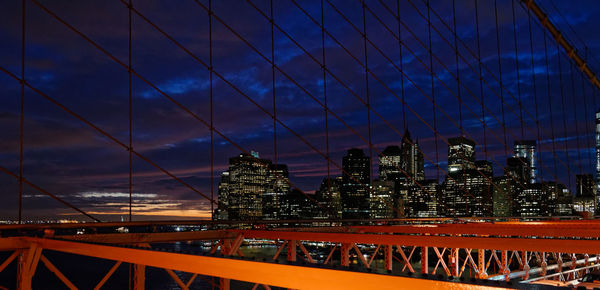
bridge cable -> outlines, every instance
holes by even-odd
[[[211,199],[215,200],[214,199],[214,116],[213,93],[213,72],[211,68],[209,71],[209,109],[210,119],[209,123],[210,127],[209,129],[210,133],[210,181]],[[209,67],[212,68],[213,66],[213,55],[212,18],[212,14],[213,9],[212,4],[212,0],[209,0],[208,3],[209,8],[208,15],[208,20],[209,52]],[[214,211],[214,203],[211,203],[211,220],[215,220]],[[220,206],[220,200],[219,203]]]
[[[536,132],[536,136],[538,147],[536,156],[533,157],[538,160],[539,164],[539,156],[541,156],[541,149],[542,143],[540,139],[541,133],[540,134],[539,111],[537,91],[536,74],[535,67],[534,52],[533,45],[534,47],[530,12],[531,11],[527,10],[528,18],[528,26],[530,50],[531,66],[532,90],[534,98],[535,110],[535,121],[537,130]],[[529,164],[531,172],[533,173],[533,164]],[[543,181],[543,176],[539,179]],[[541,176],[541,172],[539,175]]]
[[[428,42],[429,64],[430,69],[431,95],[432,101],[433,121],[434,131],[438,131],[437,128],[436,105],[435,86],[434,81],[433,52],[432,48],[431,27],[431,22],[428,22]],[[434,134],[434,138],[436,157],[436,164],[439,164],[439,157],[438,138],[438,134]],[[426,4],[427,8],[427,16],[429,20],[430,15],[429,13],[430,9],[430,4],[429,0],[427,0]],[[439,183],[440,177],[440,171],[438,166],[436,169],[436,179]]]
[[[481,108],[482,120],[484,124],[483,129],[483,141],[484,145],[483,148],[485,159],[486,160],[488,159],[487,140],[486,131],[486,127],[485,122],[486,124],[485,113],[485,99],[483,87],[483,77],[482,68],[481,51],[480,36],[479,21],[478,0],[474,0],[475,6],[476,31],[477,49],[477,56],[479,72],[479,84],[480,90]]]
[[[585,138],[586,142],[586,151],[588,152],[589,172],[594,173],[594,164],[593,160],[594,160],[591,148],[590,139],[592,139],[593,133],[589,126],[589,122],[587,116],[593,116],[594,116],[593,107],[592,108],[592,112],[588,115],[588,109],[586,89],[585,82],[585,77],[581,71],[579,71],[579,75],[581,80],[581,93],[583,97],[584,118],[585,122],[585,127],[587,138]]]
[[[23,189],[23,164],[24,142],[24,124],[25,102],[25,85],[24,81],[21,81],[20,115],[19,134],[19,173],[18,177],[19,189],[18,214],[18,220],[20,225],[22,222],[22,211]],[[26,16],[26,0],[22,0],[22,8],[21,23],[22,27],[21,32],[21,80],[25,80],[25,52]]]
[[[561,101],[561,107],[563,123],[563,133],[565,152],[568,166],[569,165],[571,164],[569,154],[569,148],[567,130],[566,120],[565,101],[563,82],[563,75],[562,68],[561,53],[560,44],[556,43],[557,54],[557,58],[559,73],[559,82]],[[571,166],[567,167],[568,176],[567,177],[568,179],[569,189],[571,189]]]
[[[455,55],[456,71],[457,91],[458,103],[459,121],[459,125],[460,137],[464,136],[463,128],[462,107],[461,92],[460,79],[459,58],[457,36],[457,24],[456,17],[455,0],[452,0],[453,18],[454,34],[453,32],[454,37]]]
[[[581,157],[581,153],[579,129],[578,121],[577,108],[576,94],[575,81],[575,76],[573,66],[569,61],[570,66],[569,67],[569,71],[571,83],[571,98],[573,105],[573,115],[575,126],[576,144],[577,148],[578,164],[579,174],[583,174]]]
[[[364,0],[361,0],[362,6],[362,10],[363,30],[362,35],[363,39],[364,51],[364,62],[365,82],[366,100],[366,104],[368,128],[369,162],[370,173],[368,193],[372,194],[373,174],[373,152],[372,135],[371,128],[372,130],[371,117],[371,111],[370,109],[371,105],[369,87],[369,76],[368,59],[367,40],[366,19],[365,6]]]
[[[324,7],[323,0],[320,0],[321,17],[321,21],[322,29],[321,27],[322,61],[323,85],[324,108],[325,132],[326,154],[327,158],[330,158],[329,135],[328,108],[327,89],[327,82],[326,61],[325,31],[324,11]],[[328,197],[332,196],[332,186],[330,162],[327,162],[327,191]],[[337,217],[337,211],[336,214],[334,217]]]
[[[498,62],[499,80],[500,86],[503,86],[502,71],[502,60],[500,44],[500,37],[498,19],[498,15],[497,0],[494,0],[495,27],[496,34],[497,54]],[[500,98],[502,119],[503,135],[505,156],[507,157],[509,156],[508,149],[508,145],[506,128],[505,123],[504,93],[502,89],[500,89]],[[458,60],[458,56],[457,57]]]
[[[132,77],[131,70],[128,70],[128,115],[129,127],[128,146],[130,150],[128,150],[128,159],[129,170],[128,174],[129,204],[129,221],[132,222],[132,217],[133,175],[133,154],[131,150],[132,148],[133,134],[132,107],[133,103],[132,98]],[[131,10],[132,4],[132,0],[129,0],[128,15],[128,64],[131,69],[132,66],[132,14]]]
[[[552,106],[551,88],[550,75],[549,61],[548,56],[547,42],[546,38],[548,33],[544,30],[544,49],[545,57],[546,73],[547,93],[547,97],[548,101],[551,130],[551,134],[552,148],[553,155],[556,155],[556,150],[554,130],[554,126]],[[557,176],[557,169],[556,158],[553,158],[554,164],[554,175]]]
[[[406,131],[407,129],[407,125],[405,107],[405,96],[404,77],[403,72],[404,74],[402,47],[403,47],[402,42],[402,37],[401,35],[402,31],[400,17],[400,4],[399,0],[396,0],[397,16],[398,29],[398,33],[399,55],[400,61],[399,63],[401,72],[400,77],[401,90],[402,104],[402,108],[403,126]],[[321,0],[322,3],[323,0]]]
[[[524,140],[523,118],[522,105],[521,92],[521,88],[520,84],[521,82],[519,66],[518,50],[517,33],[517,29],[515,11],[514,0],[511,0],[512,8],[513,33],[514,38],[515,60],[516,71],[517,81],[517,89],[519,109],[520,113],[521,127],[521,139]]]

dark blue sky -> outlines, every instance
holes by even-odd
[[[128,152],[28,88],[25,95],[25,130],[24,177],[89,212],[110,220],[126,214],[128,183]],[[550,76],[547,84],[543,32],[535,19],[531,21],[536,92],[534,96],[527,12],[515,1],[520,88],[525,139],[537,139],[536,115],[540,125],[541,169],[544,180],[558,180],[574,188],[574,174],[593,171],[593,113],[597,95],[581,76],[564,55],[560,55],[562,74],[562,96],[556,43],[547,38]],[[27,2],[26,45],[26,79],[28,83],[70,108],[122,142],[128,143],[128,71],[41,9],[35,2]],[[296,132],[316,149],[325,152],[324,110],[314,99],[324,103],[321,40],[321,29],[290,0],[274,1],[274,20],[302,49],[276,28],[274,32],[275,62],[282,72],[275,72],[276,114],[283,124],[276,127],[279,163],[288,163],[292,183],[305,192],[313,192],[327,173],[326,160],[295,136]],[[478,1],[478,9],[484,84],[481,96],[478,72],[474,1],[456,0],[463,124],[466,136],[478,142],[478,158],[484,159],[483,146],[487,143],[488,158],[494,162],[495,175],[501,175],[506,156],[502,120],[503,107],[509,154],[514,140],[521,138],[511,1],[498,0],[502,78],[504,89],[500,89],[494,10],[494,1]],[[137,15],[133,14],[132,68],[142,76],[206,121],[210,121],[209,71],[201,62],[209,63],[208,14],[196,1],[136,1],[133,6],[187,49],[190,56]],[[245,149],[258,151],[265,158],[273,158],[273,120],[257,106],[273,111],[271,65],[221,23],[213,19],[213,64],[216,72],[254,101],[255,105],[215,75],[214,80],[214,127]],[[331,158],[339,165],[346,149],[356,147],[367,149],[367,120],[363,38],[339,13],[361,30],[363,26],[360,1],[331,1],[332,5],[325,2],[325,27],[330,34],[325,38],[328,107],[336,116],[328,115]],[[133,148],[205,194],[210,195],[210,131],[204,124],[187,114],[139,78],[133,77]],[[390,144],[398,144],[404,131],[400,63],[397,21],[384,6],[396,12],[396,1],[366,0],[367,49],[373,144],[378,152]],[[433,126],[434,112],[431,101],[428,42],[427,9],[422,0],[400,0],[403,52],[405,111],[408,128],[424,149],[428,178],[436,177],[435,135],[429,126]],[[433,63],[436,126],[438,130],[439,166],[446,170],[447,138],[459,135],[455,53],[447,42],[455,39],[445,24],[452,26],[452,1],[431,1]],[[122,2],[116,1],[39,1],[43,6],[77,29],[122,62],[128,62],[128,10]],[[134,159],[134,196],[137,219],[161,216],[208,216],[207,201],[138,158]],[[561,30],[583,52],[582,38],[587,46],[591,66],[598,72],[600,64],[593,56],[598,51],[600,8],[596,1],[543,1],[538,1]],[[213,1],[214,14],[269,59],[271,55],[271,32],[269,22],[246,1]],[[2,72],[0,76],[0,141],[0,165],[18,173],[20,83]],[[21,74],[21,1],[5,1],[0,12],[0,65],[15,74]],[[73,211],[25,186],[24,216],[32,218],[69,216]],[[2,175],[0,216],[12,220],[17,216],[18,189],[16,179]],[[227,160],[241,151],[215,133],[214,196],[220,173],[227,168]],[[298,5],[320,23],[320,1],[297,1]],[[258,9],[269,15],[269,1],[251,0]],[[486,143],[483,137],[481,99],[485,105]],[[339,169],[331,164],[332,175],[339,175]],[[552,130],[554,126],[555,150],[552,145]],[[574,88],[570,80],[574,69]],[[578,33],[573,33],[565,21]]]

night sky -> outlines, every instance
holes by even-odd
[[[547,76],[543,28],[532,18],[533,66],[527,11],[515,1],[518,54],[516,58],[511,1],[497,0],[503,90],[499,85],[499,71],[493,0],[478,1],[481,60],[483,64],[483,98],[478,74],[475,1],[456,0],[463,126],[467,137],[477,141],[478,159],[485,159],[484,144],[497,176],[501,174],[514,140],[521,139],[521,113],[525,139],[538,139],[538,122],[543,180],[557,179],[574,189],[576,173],[593,173],[594,113],[599,96],[579,73],[551,38],[546,39],[549,69]],[[431,103],[432,90],[429,69],[427,7],[422,0],[400,0],[402,52],[402,62],[397,38],[398,23],[386,8],[396,13],[396,0],[368,0],[366,18],[369,99],[371,106],[371,131],[374,157],[389,144],[399,144],[406,125],[424,150],[427,178],[436,178],[436,150],[434,124],[439,132],[437,146],[441,178],[446,170],[447,138],[459,135],[459,104],[457,100],[456,57],[452,46],[455,37],[445,25],[453,26],[451,0],[431,0],[432,41],[435,107]],[[25,92],[24,178],[105,221],[128,216],[128,151],[28,88]],[[250,4],[269,16],[269,0],[213,1],[214,14],[227,25],[213,18],[213,127],[245,150],[259,151],[261,158],[274,159],[273,132],[273,112],[272,67],[254,49],[271,59],[271,29],[269,21]],[[32,86],[61,103],[127,145],[129,136],[128,77],[127,70],[32,2],[26,2],[25,79]],[[308,194],[314,192],[327,174],[327,162],[315,149],[326,153],[325,112],[317,100],[324,104],[321,29],[290,0],[273,2],[274,21],[286,34],[274,28],[275,64],[282,70],[275,73],[276,116],[283,123],[276,126],[278,163],[288,163],[291,183]],[[134,0],[134,8],[187,49],[188,54],[133,12],[132,67],[137,73],[205,121],[210,123],[209,70],[202,63],[209,63],[209,37],[207,0],[157,1]],[[328,119],[331,176],[340,175],[341,157],[352,147],[367,149],[368,129],[363,37],[337,11],[341,12],[359,30],[364,29],[360,1],[334,0],[324,4],[326,36],[325,45],[327,103],[331,112]],[[133,148],[204,194],[211,195],[210,129],[134,75],[133,84]],[[210,206],[204,198],[135,156],[133,164],[134,220],[156,218],[209,218]],[[128,63],[128,9],[121,1],[39,1],[41,5],[80,31],[124,64]],[[584,55],[586,45],[589,65],[599,72],[600,64],[594,56],[600,47],[600,5],[595,1],[539,1],[552,20]],[[6,74],[0,72],[0,166],[19,173],[19,128],[21,84]],[[3,1],[0,11],[0,67],[21,76],[21,1]],[[26,219],[84,217],[26,185],[23,208]],[[18,181],[12,177],[0,173],[0,219],[17,219]],[[214,196],[221,172],[227,169],[228,158],[240,154],[240,149],[214,133]],[[320,1],[296,1],[317,23],[321,21]],[[252,49],[227,28],[228,26],[250,43]],[[508,154],[505,150],[503,123],[506,127]],[[216,74],[243,92],[239,93]],[[482,119],[487,126],[484,141]],[[482,118],[481,99],[486,109]],[[401,64],[407,78],[399,72]]]

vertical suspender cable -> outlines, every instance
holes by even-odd
[[[25,42],[26,6],[26,0],[22,0],[22,19],[21,50],[21,88],[20,111],[20,129],[19,154],[19,187],[18,216],[19,224],[23,223],[22,222],[22,209],[23,187],[23,162],[24,140],[24,116],[25,94]]]
[[[590,141],[590,136],[593,136],[593,133],[590,129],[588,118],[594,115],[592,108],[592,113],[588,114],[587,96],[585,88],[585,79],[584,75],[580,71],[581,87],[581,94],[583,98],[584,117],[585,123],[585,127],[587,138],[585,138],[586,142],[586,150],[588,153],[588,158],[590,169],[589,167],[589,172],[594,172],[593,154],[591,149],[592,147]]]
[[[457,97],[459,101],[458,103],[459,121],[459,126],[460,136],[464,136],[463,129],[462,106],[461,94],[460,75],[459,61],[458,44],[456,13],[455,4],[455,0],[452,0],[453,16],[454,39],[456,71],[457,91]]]
[[[576,140],[577,152],[578,164],[579,174],[583,174],[581,156],[581,152],[579,130],[577,110],[576,92],[575,85],[575,74],[573,69],[573,65],[569,65],[570,70],[571,88],[572,90],[571,97],[573,105],[573,112],[575,127]]]
[[[132,202],[133,180],[133,162],[132,139],[132,132],[133,128],[132,115],[132,73],[131,69],[132,65],[132,0],[129,0],[128,7],[128,29],[129,27],[128,36],[128,98],[128,105],[129,113],[128,111],[129,125],[129,153],[129,174],[128,178],[129,186],[129,221],[132,221]]]
[[[327,88],[327,81],[326,62],[325,33],[324,10],[324,5],[323,0],[320,1],[321,9],[321,29],[322,51],[322,62],[323,84],[324,107],[325,119],[325,125],[326,157],[328,161],[330,157],[329,141],[328,116]],[[330,166],[330,162],[327,162],[327,191],[328,195],[331,195],[331,181]]]
[[[571,169],[570,163],[571,165],[569,154],[569,147],[567,137],[568,139],[566,120],[565,102],[564,93],[562,73],[561,49],[558,42],[556,46],[557,52],[557,58],[559,73],[560,94],[561,96],[561,108],[563,120],[563,134],[565,151],[567,167],[568,176],[567,177],[569,186],[569,190],[571,190]]]
[[[521,139],[524,139],[524,127],[523,120],[522,103],[521,94],[520,75],[519,64],[518,49],[517,34],[517,30],[515,10],[514,0],[511,0],[512,8],[513,31],[514,41],[515,57],[515,61],[517,81],[517,91],[519,107],[520,114],[521,132]]]
[[[474,0],[475,4],[476,31],[477,47],[478,58],[479,80],[480,88],[481,108],[483,127],[483,140],[484,148],[483,146],[484,155],[486,160],[488,159],[487,142],[486,130],[485,109],[485,100],[483,88],[482,62],[481,58],[481,54],[480,35],[479,23],[478,0]]]
[[[373,144],[372,145],[371,122],[371,112],[370,108],[371,104],[370,102],[369,83],[369,72],[367,58],[368,53],[367,50],[367,39],[366,22],[366,18],[365,9],[366,9],[364,1],[361,1],[362,5],[363,27],[363,34],[364,50],[365,78],[366,100],[367,117],[368,125],[368,132],[369,154],[370,180],[369,181],[372,186],[373,172],[373,154],[372,150]]]
[[[272,78],[272,94],[273,116],[273,141],[274,163],[276,167],[278,162],[277,147],[277,130],[276,122],[277,118],[276,109],[276,103],[275,80],[275,67],[274,44],[274,28],[273,23],[274,25],[273,10],[273,0],[270,0],[270,17],[271,39],[271,56]]]
[[[431,9],[429,0],[426,1],[427,8],[428,30],[428,41],[429,57],[429,61],[431,73],[430,72],[431,88],[432,105],[433,113],[433,127],[435,134],[434,133],[435,139],[434,137],[436,156],[436,164],[439,165],[439,160],[438,137],[437,122],[436,113],[435,88],[434,84],[433,65],[433,58],[432,45],[431,30],[430,11]],[[440,173],[439,166],[436,166],[436,179],[438,183],[440,179]]]
[[[401,76],[400,75],[401,87],[402,110],[403,124],[403,126],[406,131],[407,125],[405,109],[405,100],[404,77],[403,63],[402,46],[402,33],[400,15],[400,5],[399,0],[396,1],[397,7],[397,13],[398,31],[399,53],[400,62],[399,65]]]
[[[331,159],[330,158],[329,137],[328,111],[327,88],[327,82],[326,59],[325,34],[324,9],[324,5],[323,0],[320,1],[321,9],[321,29],[322,51],[322,61],[323,83],[324,109],[325,117],[326,156],[327,160]],[[327,192],[330,197],[331,193],[332,182],[331,177],[330,162],[328,160],[327,164],[327,180],[328,190]],[[334,217],[338,217],[337,215]]]
[[[537,88],[536,79],[536,74],[535,67],[534,52],[533,45],[534,47],[533,39],[530,10],[527,10],[528,16],[528,27],[529,33],[530,51],[531,65],[532,85],[532,89],[534,98],[535,112],[535,122],[537,130],[536,132],[537,136],[536,137],[539,148],[538,149],[538,155],[541,150],[540,133],[539,113],[538,106]],[[534,156],[534,158],[538,159],[538,164],[543,164],[539,160],[538,156]],[[539,175],[541,180],[544,180],[541,173]],[[542,166],[539,166],[541,172],[541,170]]]
[[[557,173],[557,166],[556,149],[554,131],[554,127],[552,107],[551,87],[550,76],[547,43],[547,33],[544,29],[544,50],[545,56],[546,74],[547,92],[547,96],[549,108],[550,123],[551,127],[551,132],[552,150],[554,158],[553,157],[554,165],[554,176],[558,176]]]
[[[495,24],[497,47],[498,66],[499,74],[499,81],[500,87],[503,87],[502,74],[502,59],[500,45],[500,38],[498,21],[498,17],[497,0],[494,0]],[[508,156],[508,145],[506,130],[505,116],[504,99],[503,90],[500,90],[501,111],[502,115],[502,123],[503,129],[504,145],[505,155]]]
[[[210,124],[210,176],[211,200],[214,200],[214,126],[213,121],[214,123],[213,90],[213,64],[212,41],[212,19],[213,15],[212,8],[212,0],[209,0],[208,4],[209,8],[208,10],[209,38],[209,86]],[[214,220],[214,204],[215,203],[211,202],[211,219]]]

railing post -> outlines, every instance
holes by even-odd
[[[135,264],[134,265],[134,277],[133,282],[134,280],[134,285],[133,289],[136,290],[144,290],[145,288],[145,265]]]
[[[421,273],[424,274],[428,274],[428,247],[421,247]]]
[[[528,253],[527,251],[523,251],[521,252],[522,268],[524,272],[525,270],[525,275],[523,276],[523,280],[525,280],[529,279],[529,272],[530,268],[528,262]]]
[[[26,250],[22,250],[22,252],[19,256],[18,261],[17,285],[17,289],[22,290],[30,290],[31,288],[32,279],[34,275],[41,255],[42,249],[35,244],[32,244],[30,248]]]
[[[450,253],[448,257],[448,266],[450,270],[452,276],[458,276],[459,272],[459,261],[458,257],[459,249],[457,248],[450,248]]]
[[[501,253],[501,273],[505,276],[505,280],[507,281],[511,280],[509,278],[510,271],[508,263],[508,251],[506,250],[502,250]]]
[[[385,269],[389,271],[393,270],[392,269],[393,259],[392,254],[393,256],[393,250],[392,245],[385,245],[384,248],[384,255]]]
[[[478,249],[478,275],[477,275],[479,279],[486,279],[488,276],[486,271],[485,254],[485,249]]]
[[[541,255],[541,260],[542,258],[541,265],[542,271],[540,276],[545,276],[547,273],[547,265],[546,252],[542,252]]]
[[[342,243],[340,250],[340,256],[341,254],[340,261],[341,265],[346,267],[349,266],[350,263],[349,258],[349,253],[352,246],[351,244],[347,243]]]
[[[296,240],[291,240],[288,242],[288,246],[287,257],[288,261],[295,262],[297,257],[297,244]]]

